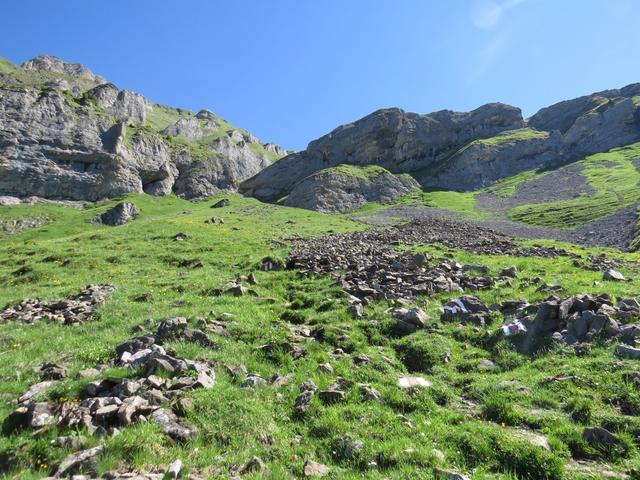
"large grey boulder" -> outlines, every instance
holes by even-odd
[[[350,166],[341,166],[323,170],[307,177],[295,185],[284,202],[285,205],[324,212],[344,212],[353,210],[369,202],[378,201],[383,203],[392,201],[419,187],[418,183],[408,175],[395,175],[380,167],[359,168]]]
[[[126,202],[122,202],[113,207],[105,212],[99,217],[101,222],[106,225],[115,226],[124,225],[138,216],[141,211],[132,203]]]

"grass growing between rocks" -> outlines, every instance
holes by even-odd
[[[628,475],[640,467],[637,438],[640,433],[640,392],[629,378],[638,370],[634,361],[613,357],[614,344],[598,339],[586,353],[550,345],[530,356],[519,353],[517,343],[498,338],[499,315],[487,328],[439,323],[437,312],[450,293],[415,300],[433,319],[431,328],[399,337],[385,301],[366,306],[366,318],[351,318],[343,291],[330,278],[307,278],[294,271],[257,272],[262,257],[285,258],[288,250],[282,239],[294,235],[318,235],[364,228],[346,218],[265,204],[233,195],[229,207],[210,209],[215,200],[193,204],[174,197],[156,198],[142,195],[125,197],[138,205],[143,213],[128,225],[112,228],[88,222],[116,201],[100,203],[81,210],[45,205],[2,207],[0,216],[12,217],[46,215],[53,223],[15,235],[0,235],[0,306],[26,298],[61,299],[91,283],[109,283],[118,289],[100,309],[95,320],[76,327],[47,323],[28,325],[11,322],[0,325],[0,420],[14,410],[13,400],[39,379],[37,370],[43,362],[63,363],[71,369],[69,378],[43,395],[47,398],[76,398],[88,379],[75,380],[76,371],[112,360],[114,346],[135,335],[133,327],[173,316],[218,319],[223,312],[233,315],[225,322],[230,336],[209,335],[221,345],[219,351],[174,341],[170,346],[184,358],[214,361],[218,378],[213,389],[190,392],[194,404],[186,418],[199,429],[198,438],[185,444],[174,443],[152,422],[124,428],[119,435],[106,439],[106,452],[97,463],[98,473],[121,468],[151,471],[179,458],[208,478],[229,478],[231,468],[259,455],[270,472],[246,478],[301,478],[306,458],[329,465],[331,478],[431,478],[434,466],[459,471],[480,479],[524,479],[601,478],[604,469]],[[571,258],[550,259],[476,255],[435,245],[419,245],[410,248],[442,258],[447,254],[462,263],[486,265],[493,274],[514,263],[522,274],[512,284],[477,293],[487,305],[508,298],[542,299],[547,295],[526,284],[533,277],[565,287],[565,293],[605,293],[626,298],[638,294],[638,272],[633,266],[620,269],[632,282],[603,282],[601,273],[573,266]],[[4,477],[33,479],[46,477],[69,451],[54,445],[55,437],[72,432],[54,427],[0,436],[0,463]],[[340,376],[377,389],[382,401],[367,401],[356,384],[339,403],[324,404],[315,396],[305,417],[296,416],[293,408],[301,383],[311,377],[322,391]],[[324,327],[324,340],[307,342],[308,355],[297,360],[281,352],[266,356],[255,347],[290,338],[290,329],[300,325]],[[276,374],[292,376],[292,382],[282,387],[243,388],[223,367],[241,365],[267,379]],[[602,425],[623,440],[616,450],[592,449],[582,438],[583,427]],[[212,289],[224,288],[229,280],[257,271],[256,296],[211,295]],[[396,387],[397,378],[411,372],[425,377],[434,385],[411,393]],[[346,455],[344,441],[362,441],[362,447]],[[568,247],[583,258],[600,250]],[[640,261],[640,255],[607,252],[610,256]],[[366,353],[371,360],[357,367],[353,358]],[[213,215],[224,218],[224,225],[203,223]],[[128,376],[126,369],[109,369],[111,376]],[[318,364],[331,363],[334,373],[319,371]],[[186,241],[173,241],[176,233],[186,233]],[[87,435],[87,447],[101,441]],[[334,356],[334,348],[341,348],[347,355]],[[142,294],[150,295],[146,301],[135,301]],[[191,269],[200,260],[204,266]]]
[[[505,143],[536,139],[544,139],[549,137],[549,132],[536,130],[532,128],[522,128],[520,129],[510,130],[490,138],[476,140],[477,143],[488,145],[500,145]]]

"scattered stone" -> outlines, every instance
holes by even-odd
[[[620,439],[615,435],[604,428],[600,427],[588,427],[584,429],[582,437],[590,445],[595,448],[610,447],[616,446],[621,443]]]
[[[621,357],[624,357],[632,359],[640,359],[640,348],[637,348],[626,345],[618,345],[616,348],[616,354]]]
[[[363,385],[361,388],[363,400],[368,401],[373,401],[382,402],[382,396],[379,391],[367,385]]]
[[[325,373],[332,374],[334,373],[334,370],[330,363],[322,363],[324,364],[319,364],[318,367],[319,370]]]
[[[457,472],[449,471],[438,468],[434,468],[433,473],[436,480],[471,480],[471,477],[461,474]]]
[[[105,449],[104,445],[98,445],[98,446],[75,453],[71,454],[62,461],[58,467],[54,475],[54,478],[62,478],[68,475],[80,467],[94,461],[96,458],[104,453]]]
[[[35,397],[43,393],[51,387],[55,385],[60,382],[53,380],[48,380],[37,383],[33,385],[24,393],[17,399],[18,404],[24,404],[30,401]]]
[[[26,419],[28,427],[37,428],[56,423],[55,413],[53,405],[47,402],[38,402],[36,403],[31,403],[28,407]]]
[[[301,388],[300,387],[301,392],[296,399],[294,408],[296,413],[300,415],[304,415],[311,403],[312,399],[314,395],[317,390],[317,387],[313,381],[310,379],[302,383]]]
[[[348,311],[353,317],[357,318],[361,318],[365,316],[364,308],[362,304],[358,302],[352,304],[348,307]]]
[[[336,403],[344,399],[345,395],[345,392],[338,390],[327,390],[319,392],[319,398],[323,403],[328,404]]]
[[[603,279],[605,280],[618,281],[623,281],[626,279],[625,278],[622,273],[613,269],[608,269],[603,275]]]
[[[400,388],[405,389],[409,389],[429,387],[432,385],[431,382],[422,377],[416,376],[408,376],[399,378],[397,384]]]
[[[237,297],[239,297],[244,296],[247,292],[247,288],[240,284],[233,283],[231,284],[230,284],[227,290],[227,293],[229,293]]]
[[[501,270],[500,276],[505,277],[516,278],[519,276],[519,272],[516,266],[514,265]]]
[[[63,366],[51,363],[47,363],[42,365],[40,369],[41,377],[44,380],[59,380],[68,377],[68,369]]]
[[[187,441],[195,438],[197,434],[197,430],[192,426],[180,423],[176,415],[171,411],[163,408],[159,408],[153,412],[150,418],[160,424],[167,435],[177,441]]]
[[[307,460],[304,465],[304,477],[323,477],[329,475],[329,467],[323,464],[315,462],[311,460]]]
[[[189,238],[187,234],[180,232],[182,233],[178,233],[172,237],[174,241],[184,241],[188,239]]]
[[[98,306],[105,302],[108,296],[114,292],[114,287],[107,285],[89,285],[79,293],[71,295],[65,300],[49,302],[37,300],[25,299],[15,306],[7,308],[0,313],[0,322],[7,321],[19,321],[29,324],[42,320],[60,322],[68,325],[79,324],[92,318]]]
[[[230,205],[230,200],[226,198],[220,200],[211,206],[211,208],[221,208],[226,207]]]
[[[99,223],[111,226],[118,226],[123,225],[134,219],[140,214],[140,210],[132,203],[126,202],[122,202],[113,207],[102,214],[95,220]]]
[[[267,470],[262,460],[258,456],[254,456],[242,466],[239,470],[239,474],[256,473],[263,473]]]
[[[280,388],[287,385],[291,384],[294,378],[294,374],[289,374],[285,375],[275,375],[271,380],[271,386],[275,388]]]

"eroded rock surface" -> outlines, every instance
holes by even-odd
[[[382,168],[369,169],[339,168],[328,169],[312,174],[295,185],[283,203],[288,206],[296,207],[325,212],[343,212],[353,210],[369,202],[379,202],[386,203],[397,199],[420,186],[412,177],[405,175],[395,175]]]
[[[252,134],[233,128],[209,110],[195,113],[155,104],[139,94],[119,88],[93,73],[85,67],[48,56],[40,56],[0,76],[0,172],[0,195],[19,197],[37,196],[41,198],[95,201],[133,192],[160,195],[175,193],[186,198],[208,197],[221,191],[234,190],[241,181],[254,175],[284,153],[276,147],[264,145]]]

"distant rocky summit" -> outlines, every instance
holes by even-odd
[[[316,173],[337,165],[380,166],[395,174],[410,174],[424,188],[464,191],[475,190],[527,170],[556,166],[595,153],[640,141],[640,84],[633,84],[618,90],[608,90],[550,106],[541,110],[528,120],[523,119],[520,109],[499,103],[489,104],[467,113],[443,111],[422,115],[391,108],[377,111],[353,123],[345,125],[310,143],[305,151],[290,154],[243,183],[239,189],[246,194],[267,201],[276,201],[296,191],[298,185]]]
[[[315,173],[297,183],[284,201],[284,205],[325,212],[343,212],[353,210],[369,202],[390,202],[419,187],[418,183],[411,177],[407,175],[394,175],[382,167],[370,166],[361,168],[352,166],[342,165],[337,167],[326,169]]]
[[[207,197],[222,191],[235,190],[240,182],[254,175],[287,152],[272,143],[264,144],[248,132],[234,127],[207,109],[197,113],[156,104],[136,93],[118,88],[82,65],[66,62],[52,56],[40,56],[26,62],[20,67],[0,58],[0,195],[19,197],[37,196],[42,198],[94,201],[133,192],[144,192],[154,195],[176,194],[189,199]]]

